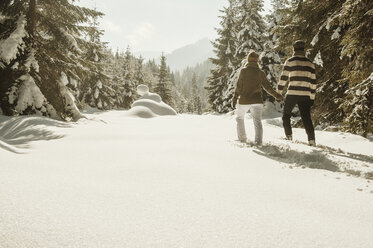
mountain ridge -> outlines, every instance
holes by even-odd
[[[194,43],[186,45],[175,50],[170,53],[165,54],[167,60],[167,64],[168,64],[172,71],[181,71],[188,67],[194,66],[205,61],[214,55],[213,51],[213,47],[210,40],[207,38],[203,38]],[[144,51],[142,52],[136,52],[135,55],[140,57],[140,55],[146,59],[150,60],[155,59],[158,63],[160,60],[160,56],[163,52],[149,51]]]

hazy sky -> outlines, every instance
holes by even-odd
[[[227,0],[80,0],[80,4],[91,7],[96,6],[98,10],[104,12],[105,16],[101,21],[101,27],[106,31],[103,40],[108,42],[113,49],[125,49],[129,44],[132,51],[159,51],[170,52],[185,45],[193,43],[205,37],[213,40],[216,36],[216,32],[214,28],[219,26],[219,9],[227,5]],[[266,9],[270,8],[270,0],[265,0]]]

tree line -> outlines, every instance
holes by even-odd
[[[57,1],[41,0],[1,0],[0,5],[0,107],[2,113],[6,115],[21,115],[36,114],[64,120],[76,120],[82,117],[80,110],[88,106],[104,110],[116,108],[128,109],[136,98],[136,86],[140,84],[146,84],[153,90],[160,94],[163,100],[170,105],[175,105],[172,92],[176,90],[170,70],[166,63],[166,58],[162,54],[159,66],[154,60],[145,62],[143,58],[133,56],[129,48],[124,52],[112,52],[102,40],[103,31],[99,29],[99,20],[104,14],[94,9],[82,7],[72,1],[64,0]]]
[[[229,5],[221,10],[220,25],[217,29],[218,37],[213,43],[216,56],[210,60],[215,64],[208,80],[209,102],[213,111],[224,113],[232,110],[230,104],[238,74],[245,62],[245,57],[252,49],[260,54],[260,66],[265,72],[269,81],[275,87],[279,78],[283,63],[292,54],[291,45],[296,40],[302,39],[308,44],[307,55],[316,65],[318,86],[314,112],[316,124],[322,127],[337,126],[342,130],[365,135],[373,132],[373,5],[373,1],[367,0],[325,0],[321,1],[307,0],[272,0],[273,11],[267,16],[263,15],[263,0],[229,0]]]
[[[101,39],[103,32],[98,26],[98,20],[104,15],[100,11],[79,6],[74,1],[64,0],[57,1],[41,0],[1,0],[0,5],[0,112],[6,115],[16,115],[37,114],[65,120],[76,120],[82,117],[80,110],[88,106],[100,109],[128,109],[136,98],[136,85],[147,84],[151,90],[161,95],[164,101],[181,112],[200,113],[207,111],[225,113],[232,110],[230,103],[240,69],[244,66],[246,56],[252,49],[260,54],[260,66],[265,72],[269,81],[275,88],[285,59],[291,55],[291,46],[294,40],[302,39],[308,44],[307,55],[317,66],[318,89],[314,110],[316,124],[322,127],[337,126],[342,130],[365,135],[373,132],[373,0],[326,0],[322,1],[306,0],[272,0],[273,11],[265,17],[263,11],[263,0],[228,0],[228,6],[221,10],[220,25],[217,29],[218,37],[213,43],[215,55],[210,61],[187,69],[182,72],[171,72],[163,54],[159,64],[153,60],[145,62],[143,58],[134,56],[129,50],[112,52]],[[273,101],[270,96],[265,96],[268,100]]]

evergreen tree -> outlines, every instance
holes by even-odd
[[[5,114],[41,114],[58,118],[75,120],[81,117],[73,96],[63,81],[65,75],[69,78],[84,78],[90,73],[91,62],[86,60],[83,55],[85,50],[92,45],[82,37],[87,33],[87,28],[82,24],[87,22],[92,18],[102,16],[101,12],[78,6],[72,2],[66,0],[62,1],[30,0],[16,0],[14,1],[2,1],[0,8],[2,16],[8,16],[6,27],[2,28],[0,48],[13,48],[6,53],[2,52],[1,60],[4,65],[1,69],[0,76],[7,79],[2,81],[1,106]],[[10,43],[14,44],[8,47]]]
[[[145,84],[145,78],[143,64],[144,59],[140,56],[136,61],[134,75],[134,81],[135,87],[136,87],[141,84]]]
[[[295,27],[300,27],[299,23],[296,23],[297,19],[295,16],[296,9],[295,1],[289,0],[271,0],[273,11],[267,16],[268,26],[268,34],[273,37],[270,40],[274,42],[274,46],[273,49],[278,53],[282,60],[283,63],[292,52],[291,44],[294,42],[295,36]]]
[[[188,101],[187,106],[187,112],[189,113],[193,113],[194,111],[194,106],[192,101]]]
[[[213,111],[219,112],[223,112],[224,93],[227,89],[230,75],[231,75],[235,68],[234,64],[236,49],[236,35],[235,30],[236,20],[236,0],[229,0],[229,6],[220,11],[222,14],[220,23],[221,27],[216,30],[219,36],[213,43],[215,58],[211,58],[211,61],[215,67],[215,68],[211,70],[211,74],[208,79],[208,85],[206,88],[208,91],[208,100]]]
[[[120,57],[119,48],[117,48],[115,54],[115,60],[118,61]]]
[[[57,112],[47,100],[40,90],[35,79],[39,70],[39,65],[35,59],[35,50],[33,42],[35,25],[28,20],[34,19],[34,11],[35,6],[30,6],[29,10],[23,8],[22,4],[18,2],[17,4],[10,1],[6,1],[1,3],[0,13],[2,20],[0,24],[1,37],[0,44],[0,77],[1,79],[0,86],[1,108],[3,113],[7,115],[26,114],[36,114],[50,116],[58,118]],[[28,17],[24,14],[29,11]]]
[[[266,30],[266,26],[263,18],[260,14],[263,10],[263,0],[238,0],[238,20],[236,25],[237,33],[237,45],[235,66],[240,66],[242,60],[244,60],[249,53],[249,52],[253,50],[257,52],[258,54],[263,51],[263,44],[265,43],[265,39],[264,34]]]
[[[337,39],[331,40],[331,31],[333,25],[330,21],[329,16],[338,11],[339,7],[335,1],[330,1],[316,2],[308,1],[292,1],[286,12],[288,13],[280,22],[275,30],[277,36],[279,37],[278,42],[279,48],[287,54],[285,57],[290,57],[292,54],[292,43],[296,40],[302,39],[308,44],[307,49],[307,57],[316,63],[316,68],[318,88],[316,96],[316,100],[314,113],[318,118],[315,119],[317,123],[328,122],[328,120],[342,121],[342,111],[337,111],[340,104],[338,99],[341,99],[346,86],[339,83],[341,76],[341,63],[335,59],[335,55],[340,53],[339,47]],[[317,54],[319,59],[314,60]],[[322,13],[319,15],[314,15],[314,13]],[[331,97],[335,101],[330,101]],[[324,75],[329,72],[329,75]]]
[[[228,85],[223,95],[222,112],[227,112],[232,110],[231,101],[233,97],[235,86],[237,82],[240,71],[246,63],[246,58],[250,51],[256,51],[259,55],[264,49],[264,45],[266,41],[265,33],[266,31],[266,25],[260,13],[263,9],[263,0],[238,0],[237,5],[237,19],[234,26],[235,26],[237,35],[236,44],[236,51],[233,63],[234,68],[233,72],[229,74]],[[268,65],[271,61],[262,59],[262,61],[266,62],[267,68],[265,69],[270,69]]]
[[[301,1],[292,1],[292,5],[288,8],[289,14],[282,22],[278,29],[280,43],[284,49],[290,50],[291,44],[295,39],[303,39],[310,45],[307,51],[309,57],[317,66],[317,74],[318,88],[316,97],[315,116],[316,122],[325,126],[345,122],[346,130],[365,133],[362,127],[369,128],[372,117],[370,111],[365,111],[364,124],[358,126],[352,117],[359,111],[349,103],[361,104],[357,107],[365,110],[371,108],[370,101],[365,101],[360,92],[369,96],[370,88],[366,85],[372,70],[372,41],[373,33],[371,27],[373,16],[371,12],[373,3],[367,0],[357,1],[344,0],[326,1],[318,1],[305,0]]]
[[[193,81],[193,77],[195,77],[197,91],[196,89],[196,96],[198,96],[200,100],[201,106],[201,112],[209,107],[208,100],[207,91],[205,88],[207,85],[207,80],[210,74],[210,72],[213,66],[210,60],[206,60],[206,61],[193,67],[187,67],[181,74],[178,70],[173,73],[175,78],[175,83],[177,91],[177,97],[175,101],[178,111],[178,112],[182,113],[185,109],[186,105],[186,102],[192,102],[194,98],[192,94],[193,90],[192,89],[193,84],[191,82]]]
[[[128,47],[125,53],[123,67],[122,81],[123,80],[121,87],[122,89],[121,91],[123,95],[121,106],[122,107],[126,109],[129,109],[134,100],[135,90],[135,85],[133,76],[133,72],[132,61],[133,61],[132,54],[129,47]]]
[[[192,107],[192,111],[193,113],[202,114],[202,106],[201,97],[199,96],[199,92],[197,84],[197,78],[196,73],[193,73],[192,81],[191,82],[192,86],[191,88],[192,92],[191,95]]]
[[[173,104],[173,100],[169,84],[170,82],[169,75],[169,71],[166,62],[166,58],[164,54],[162,54],[161,59],[161,63],[159,69],[158,82],[155,88],[154,89],[155,92],[159,94],[164,102],[172,106]]]
[[[91,72],[87,78],[83,78],[81,84],[79,93],[82,92],[81,94],[78,94],[79,99],[90,106],[100,109],[109,109],[114,107],[114,100],[111,96],[115,94],[110,86],[110,83],[108,75],[106,75],[109,62],[108,59],[108,55],[105,44],[101,41],[101,37],[104,32],[98,29],[98,22],[97,18],[94,18],[91,24],[90,28],[88,32],[89,40],[91,43],[91,47],[89,47],[86,53],[87,60],[91,61],[92,65]]]
[[[373,2],[368,0],[358,1],[346,0],[341,7],[341,13],[338,17],[338,22],[339,26],[334,32],[332,38],[337,38],[340,34],[340,30],[347,29],[340,42],[342,47],[341,57],[347,60],[346,65],[343,69],[343,78],[342,82],[348,83],[349,86],[345,93],[344,101],[341,107],[345,114],[344,122],[347,127],[347,130],[356,133],[361,133],[366,137],[368,133],[373,133],[373,32],[372,28],[373,20]]]
[[[149,89],[151,89],[151,91],[154,91],[154,89],[158,82],[159,68],[154,59],[152,60],[150,60],[145,64],[144,69],[144,74],[146,85],[148,85]]]
[[[288,0],[271,0],[272,4],[273,10],[271,14],[267,16],[267,22],[268,22],[266,35],[264,35],[265,41],[263,48],[263,52],[260,54],[259,61],[260,66],[267,76],[268,81],[270,82],[273,88],[277,88],[277,82],[280,76],[282,67],[282,62],[281,58],[286,59],[285,54],[280,45],[278,41],[278,37],[276,33],[276,28],[279,26],[286,16],[289,5]],[[264,99],[270,99],[274,101],[273,97],[269,96],[266,91],[263,90],[263,95]]]
[[[346,101],[342,105],[343,110],[346,112],[346,116],[344,122],[346,125],[346,130],[355,133],[359,133],[366,137],[369,133],[373,133],[373,73],[372,73],[367,79],[351,88],[346,92]]]

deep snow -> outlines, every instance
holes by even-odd
[[[313,247],[373,247],[373,186],[364,173],[373,171],[373,143],[357,135],[316,131],[319,148],[311,148],[304,144],[306,135],[302,129],[294,129],[295,143],[282,140],[283,135],[279,119],[268,119],[264,121],[264,147],[256,147],[236,142],[234,116],[190,115],[166,116],[148,119],[130,118],[127,111],[112,111],[86,114],[89,119],[82,119],[76,124],[68,124],[38,117],[0,117],[0,247],[194,247],[282,247],[286,248]],[[247,123],[249,138],[253,139],[252,124],[249,118]],[[311,169],[307,167],[326,168],[322,169]]]

